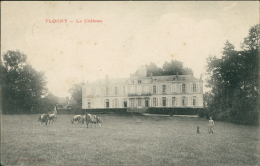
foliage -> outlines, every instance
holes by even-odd
[[[211,92],[205,95],[204,101],[209,111],[209,114],[219,120],[228,121],[239,124],[257,124],[258,122],[259,106],[258,108],[259,88],[259,24],[250,29],[248,37],[245,38],[242,45],[243,51],[236,51],[233,45],[227,41],[223,50],[223,54],[222,58],[218,58],[210,56],[207,60],[207,73],[208,77],[207,86],[212,88]]]
[[[44,72],[37,72],[27,61],[27,56],[19,51],[8,51],[3,55],[3,59],[1,65],[2,74],[1,81],[2,103],[3,113],[38,113],[41,104],[41,96],[46,89],[46,82],[44,79]]]
[[[69,94],[70,92],[72,97],[75,101],[76,99],[77,104],[81,106],[82,106],[82,87],[83,83],[75,83],[77,84],[73,84],[71,88],[69,90]]]
[[[165,62],[162,67],[163,68],[157,67],[155,63],[151,63],[148,65],[146,65],[147,71],[147,76],[150,76],[151,73],[153,76],[170,75],[177,75],[177,72],[180,75],[189,75],[187,74],[193,75],[193,72],[191,68],[184,68],[182,62],[175,60],[173,60],[169,62]],[[137,75],[137,71],[136,70],[135,75]]]

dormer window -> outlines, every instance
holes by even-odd
[[[141,80],[138,80],[138,84],[141,84]]]

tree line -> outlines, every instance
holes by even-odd
[[[232,122],[238,124],[258,124],[259,120],[259,31],[260,33],[259,25],[256,25],[250,28],[248,36],[244,38],[244,40],[241,46],[241,50],[236,50],[234,46],[228,41],[226,41],[222,54],[222,58],[218,58],[215,56],[209,56],[207,59],[207,70],[206,74],[208,77],[206,80],[207,85],[205,85],[213,90],[204,94],[204,105],[206,109],[206,112],[202,113],[201,116],[207,115],[208,116],[213,116],[217,120]]]
[[[51,111],[57,103],[58,99],[57,97],[51,94],[46,94],[48,90],[46,87],[47,82],[45,80],[44,72],[40,71],[40,72],[36,71],[27,61],[27,55],[18,51],[12,51],[8,50],[2,57],[1,66],[1,93],[2,101],[1,99],[2,111],[5,114],[10,114],[33,113],[41,113]],[[41,95],[47,95],[43,99]]]

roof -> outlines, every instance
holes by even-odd
[[[176,75],[171,75],[169,76],[152,76],[153,80],[157,79],[155,80],[158,82],[173,81],[186,81],[191,82],[200,81],[200,80],[191,75],[178,75],[178,79]]]
[[[180,81],[195,82],[200,81],[200,80],[191,75],[178,75],[178,79],[176,75],[170,75],[168,76],[152,76],[153,80],[154,81],[158,82],[175,81]],[[137,77],[133,77],[131,78],[109,78],[109,84],[127,84],[127,81],[130,79],[137,79],[139,78]],[[106,79],[99,79],[97,80],[92,82],[87,85],[105,84],[106,84]],[[150,77],[142,77],[138,79],[151,79]]]
[[[110,84],[121,84],[128,83],[126,82],[130,79],[128,78],[110,78],[108,79]],[[99,79],[95,81],[90,83],[91,84],[105,84],[106,82],[106,80],[104,79]]]

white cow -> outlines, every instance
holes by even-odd
[[[72,119],[71,117],[71,122],[73,125],[74,121],[78,121],[78,123],[79,123],[81,119],[81,115],[75,115]]]
[[[57,113],[54,109],[53,114],[49,114],[49,124],[50,124],[51,119],[53,124],[54,120],[56,123],[57,117],[56,113],[57,115]]]
[[[49,124],[50,124],[51,119],[53,124],[54,120],[55,122],[57,118],[56,114],[51,114],[47,115],[49,116]]]

